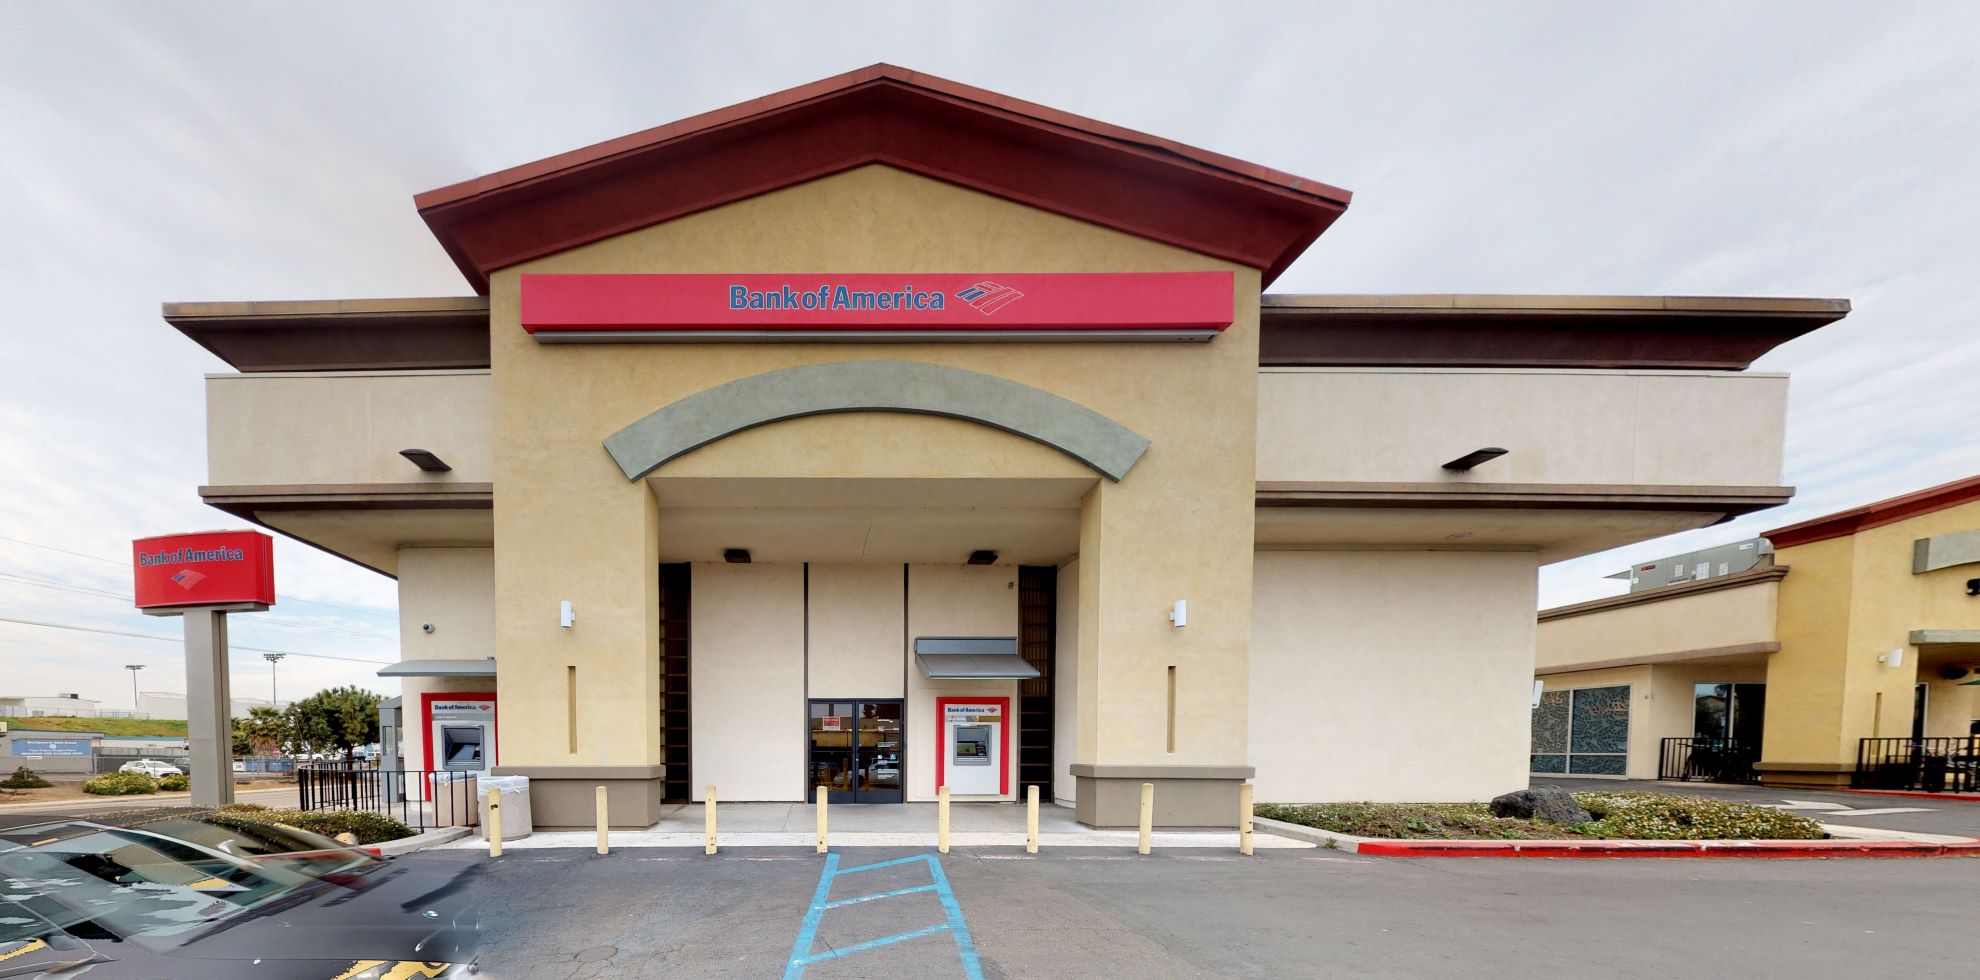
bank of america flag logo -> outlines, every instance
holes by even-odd
[[[987,281],[972,284],[954,294],[969,306],[986,315],[993,314],[1003,307],[1023,297],[1023,293],[1014,288]]]
[[[189,591],[207,577],[203,574],[187,568],[171,576],[170,580],[184,589]]]

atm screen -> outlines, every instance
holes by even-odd
[[[483,767],[482,739],[484,728],[477,726],[442,726],[442,757],[446,769],[460,771],[480,771]]]
[[[986,725],[964,725],[955,727],[953,758],[956,765],[990,766],[990,756],[991,728]]]

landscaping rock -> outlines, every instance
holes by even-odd
[[[1594,821],[1593,815],[1578,804],[1568,790],[1554,787],[1537,787],[1502,795],[1493,799],[1490,804],[1490,811],[1495,817],[1537,820],[1562,825],[1572,825]]]

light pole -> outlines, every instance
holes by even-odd
[[[126,664],[125,669],[131,671],[133,690],[133,719],[139,714],[139,700],[137,680],[137,672],[145,668],[143,664]]]
[[[271,709],[279,710],[276,695],[276,665],[279,660],[284,658],[287,654],[277,653],[263,653],[264,658],[271,663]]]

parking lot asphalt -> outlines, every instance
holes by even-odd
[[[1924,798],[1702,782],[1600,780],[1596,779],[1535,778],[1533,786],[1558,786],[1575,792],[1632,790],[1711,797],[1755,804],[1779,806],[1826,823],[1939,835],[1980,837],[1980,801],[1944,797]]]
[[[710,856],[674,849],[517,851],[493,860],[465,851],[422,852],[398,861],[486,863],[474,884],[486,937],[480,961],[487,977],[786,977],[793,954],[810,958],[804,977],[968,977],[1052,977],[1673,977],[1700,973],[1750,977],[1972,976],[1971,907],[1980,889],[1980,860],[1411,860],[1367,858],[1324,850],[1262,852],[1248,858],[1220,851],[1024,854],[1018,849],[960,850],[939,858],[925,850],[850,848],[836,852],[838,871],[821,888],[826,859],[804,850],[754,849]],[[929,859],[935,858],[962,929],[953,929]]]

